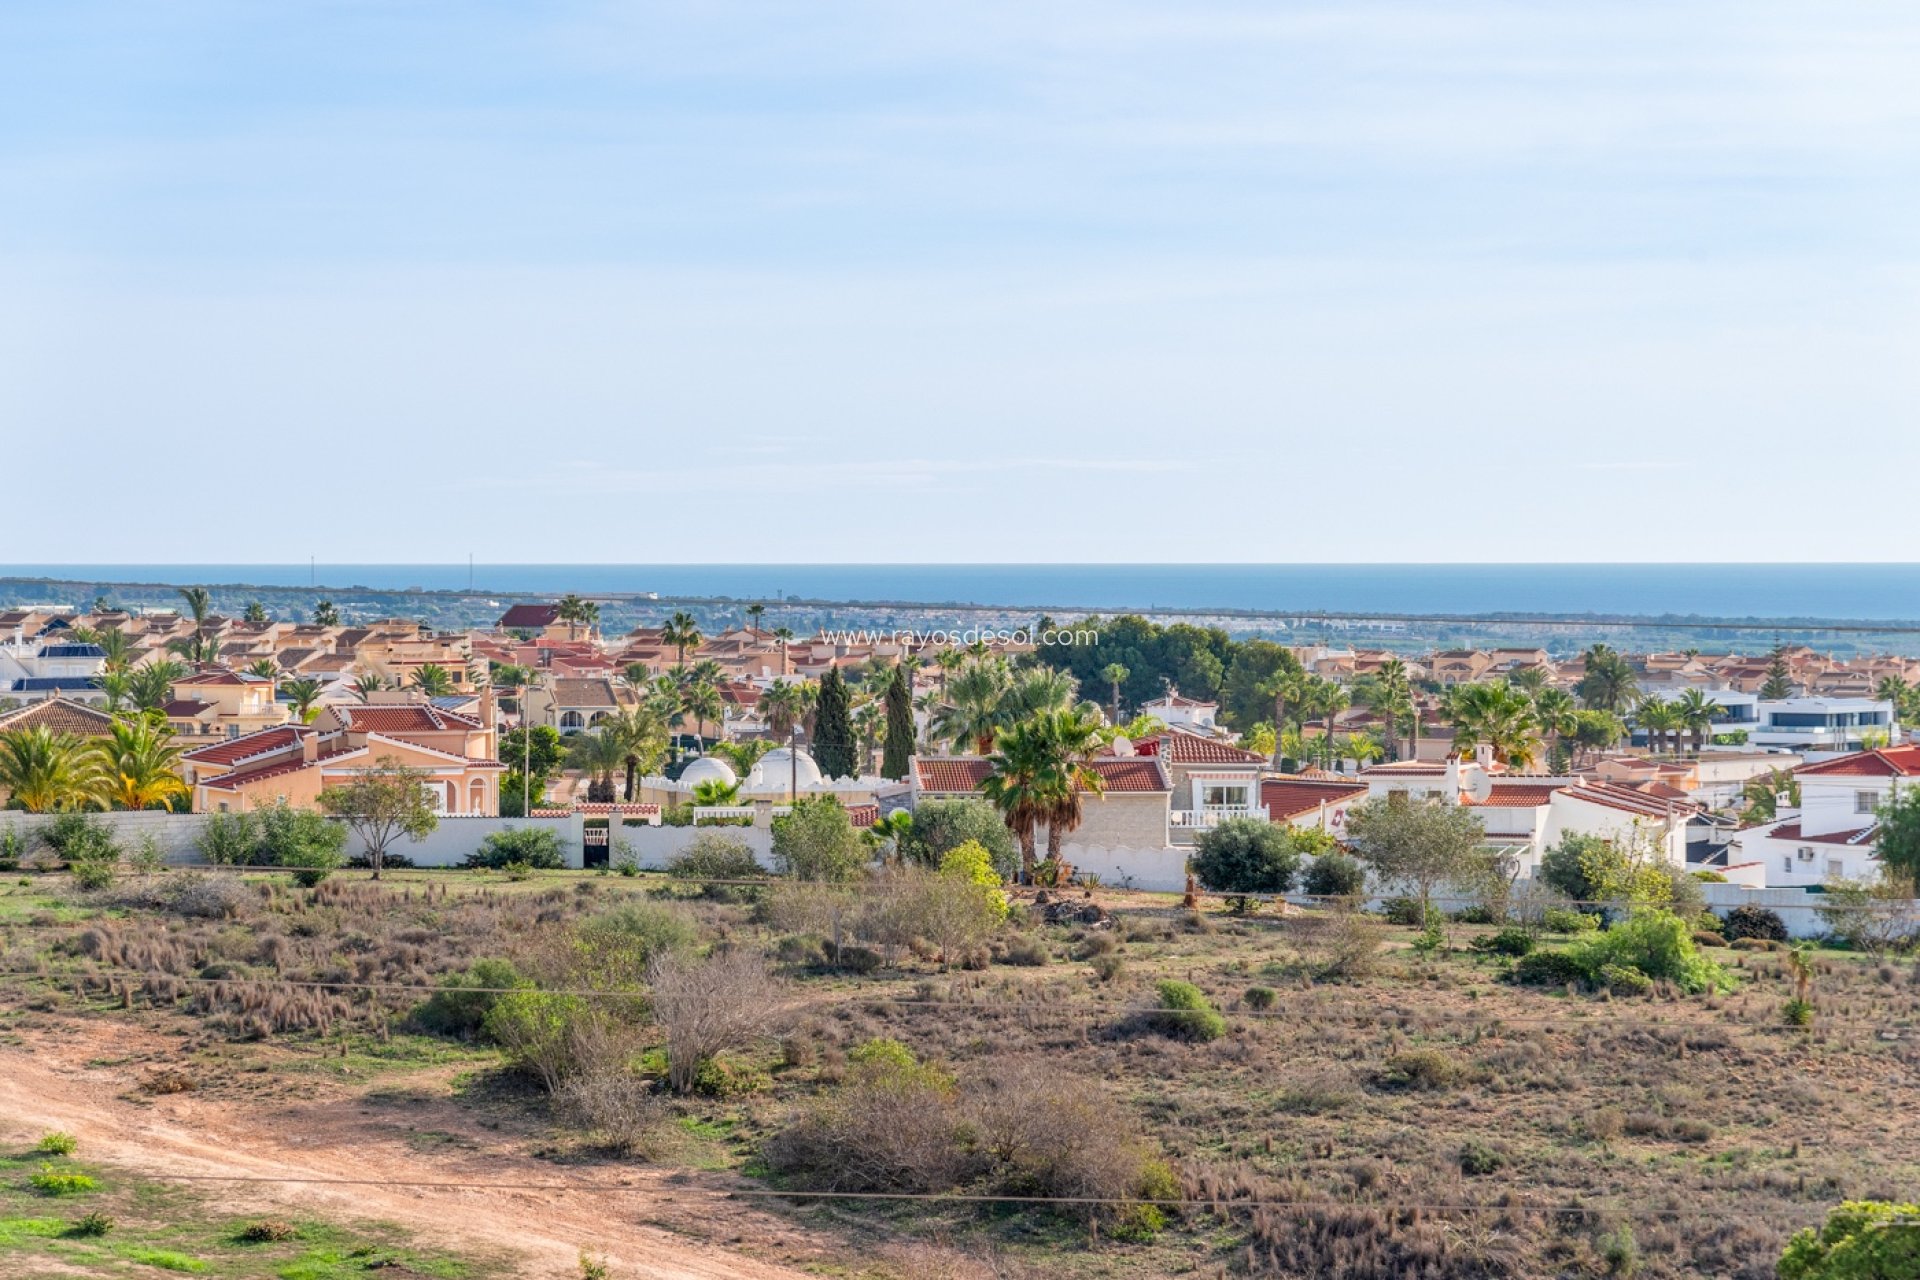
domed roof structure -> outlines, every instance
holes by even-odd
[[[785,791],[795,780],[802,791],[822,782],[821,771],[811,756],[803,750],[796,752],[782,746],[766,753],[752,770],[746,784],[747,789],[758,791]]]
[[[734,769],[723,759],[711,756],[701,756],[689,762],[681,773],[679,780],[688,789],[705,782],[717,782],[726,788],[735,785],[738,779]]]

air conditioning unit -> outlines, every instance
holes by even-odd
[[[1815,856],[1815,852],[1812,848],[1802,847],[1797,850],[1797,855],[1800,861],[1807,862],[1813,861]]]

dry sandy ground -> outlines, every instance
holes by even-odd
[[[400,1224],[421,1240],[472,1253],[516,1255],[515,1275],[578,1278],[581,1251],[605,1258],[622,1280],[799,1280],[806,1273],[705,1242],[753,1243],[756,1253],[793,1260],[831,1260],[846,1249],[747,1203],[688,1193],[699,1184],[643,1166],[609,1165],[577,1172],[520,1154],[451,1101],[423,1090],[419,1102],[374,1107],[321,1082],[295,1100],[264,1102],[187,1093],[137,1100],[128,1093],[177,1050],[178,1042],[131,1025],[80,1023],[36,1037],[27,1048],[0,1048],[0,1136],[18,1142],[55,1128],[74,1133],[86,1155],[159,1179],[212,1175],[376,1180],[377,1186],[198,1183],[215,1203],[245,1208],[288,1207],[327,1217],[372,1219]],[[615,1193],[421,1188],[407,1184],[446,1181],[621,1184],[634,1189]],[[426,1152],[408,1142],[410,1129],[450,1138]],[[685,1224],[686,1233],[648,1224]]]

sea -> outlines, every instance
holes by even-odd
[[[656,594],[662,598],[959,604],[1055,610],[1318,613],[1422,616],[1489,615],[1897,622],[1920,622],[1920,564],[865,564],[29,564],[0,566],[0,577],[39,577],[106,584],[250,585],[263,587],[442,591],[476,594]]]

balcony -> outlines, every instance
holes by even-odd
[[[1169,817],[1170,828],[1174,830],[1201,830],[1213,828],[1228,820],[1236,818],[1252,818],[1262,821],[1268,821],[1268,809],[1264,806],[1213,806],[1198,810],[1172,810]]]

